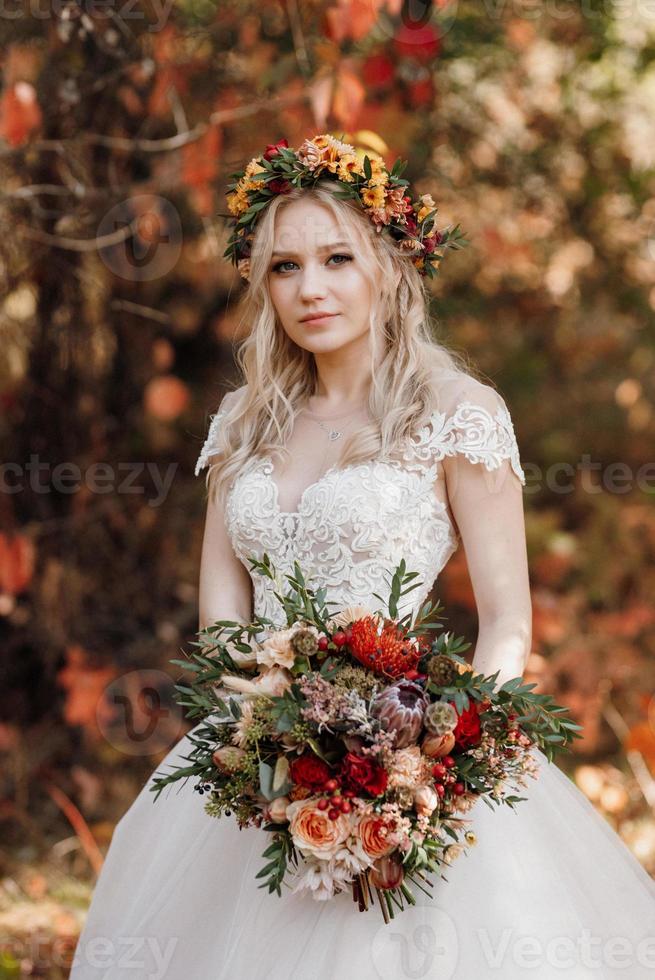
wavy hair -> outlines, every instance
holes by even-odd
[[[320,179],[313,188],[294,188],[290,193],[274,197],[257,223],[252,244],[249,284],[240,302],[240,325],[252,325],[234,355],[245,383],[238,390],[226,393],[220,407],[225,413],[217,432],[214,461],[210,463],[206,478],[208,492],[224,500],[225,492],[248,460],[257,455],[287,456],[286,442],[294,428],[294,419],[309,397],[316,393],[317,372],[313,354],[292,341],[279,321],[268,289],[268,275],[274,243],[275,217],[280,210],[306,196],[314,199],[332,213],[372,288],[370,387],[368,408],[372,421],[345,439],[337,465],[344,466],[386,456],[439,410],[439,381],[446,376],[478,377],[467,358],[434,341],[429,297],[423,278],[405,251],[386,232],[378,233],[357,202],[334,196],[334,182]]]

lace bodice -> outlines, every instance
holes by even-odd
[[[236,555],[250,572],[249,555],[261,559],[266,551],[279,572],[277,591],[286,591],[283,573],[292,572],[294,561],[298,561],[311,588],[326,587],[329,599],[341,605],[363,605],[373,610],[384,606],[373,594],[387,597],[393,571],[403,557],[408,571],[417,571],[421,586],[408,594],[399,606],[400,615],[417,612],[458,543],[459,535],[450,510],[441,461],[447,456],[457,455],[492,472],[504,464],[511,478],[525,482],[512,422],[504,400],[491,388],[469,378],[465,392],[472,397],[458,397],[450,409],[434,413],[426,425],[393,457],[343,466],[332,464],[302,489],[292,510],[285,510],[280,503],[282,493],[286,496],[293,477],[277,476],[271,456],[253,456],[231,484],[226,500],[225,524]],[[252,574],[254,611],[281,625],[287,623],[270,581],[256,572]],[[212,417],[208,433],[196,465],[196,476],[210,461],[226,409],[222,408]],[[313,455],[319,430],[315,427],[294,450],[296,460]]]

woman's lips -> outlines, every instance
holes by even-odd
[[[328,314],[320,316],[301,321],[305,324],[309,325],[314,324],[319,324],[323,322],[330,320],[340,314]]]

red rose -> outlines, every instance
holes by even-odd
[[[290,774],[292,782],[312,790],[321,790],[325,783],[330,777],[330,769],[327,763],[312,753],[305,753],[292,761],[290,765]]]
[[[283,178],[277,178],[268,182],[267,187],[274,193],[285,194],[291,192],[292,186],[289,181]]]
[[[267,144],[266,149],[263,155],[265,160],[269,161],[275,156],[279,154],[279,147],[283,147],[288,148],[288,141],[285,139],[283,139],[274,144]]]
[[[415,235],[418,229],[417,221],[413,214],[406,217],[405,228],[410,234]]]
[[[470,702],[470,707],[458,715],[458,721],[454,730],[455,742],[456,747],[462,750],[479,744],[481,737],[481,725],[479,716],[477,706],[474,702]]]
[[[356,792],[364,791],[372,796],[382,795],[387,786],[388,776],[386,770],[368,757],[349,752],[342,761],[342,774],[347,787]]]

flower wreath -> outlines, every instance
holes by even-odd
[[[358,200],[379,234],[386,227],[422,275],[432,278],[436,274],[445,248],[461,248],[467,243],[457,226],[439,231],[435,227],[437,208],[430,194],[423,194],[414,202],[407,192],[408,181],[401,176],[408,162],[398,158],[389,172],[379,155],[369,156],[329,134],[321,134],[305,140],[296,151],[290,148],[286,139],[268,145],[263,155],[253,158],[243,171],[232,174],[226,198],[231,218],[227,215],[232,231],[223,257],[230,257],[244,279],[249,280],[251,247],[253,231],[262,211],[275,195],[289,193],[293,187],[312,187],[319,179],[333,178],[339,187],[334,196]]]

